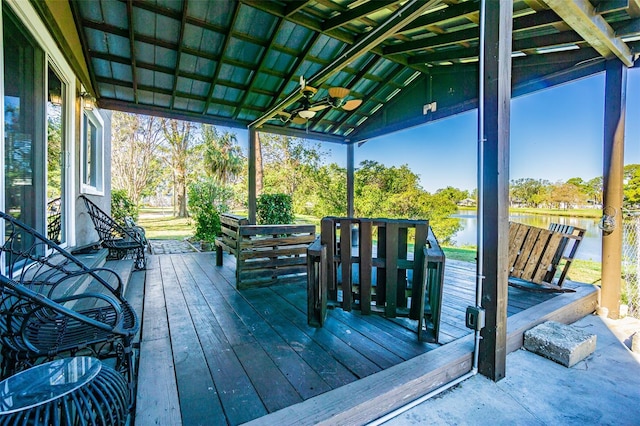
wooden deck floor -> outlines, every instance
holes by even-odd
[[[378,316],[361,316],[358,312],[330,311],[325,327],[318,329],[307,326],[306,309],[306,285],[302,283],[239,291],[235,289],[234,259],[226,256],[224,267],[216,267],[213,253],[150,256],[146,276],[135,424],[208,425],[241,424],[340,387],[386,369],[436,348],[440,345],[418,342],[410,323],[400,320],[388,320]],[[447,260],[440,343],[448,343],[470,333],[464,326],[464,309],[474,301],[474,272],[467,263]],[[510,288],[508,314],[512,315],[554,297],[550,294],[533,293]]]

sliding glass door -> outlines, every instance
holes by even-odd
[[[47,83],[48,94],[47,109],[47,143],[46,147],[47,165],[46,195],[47,203],[47,237],[59,244],[64,242],[65,231],[64,227],[65,221],[65,167],[66,159],[64,142],[65,138],[64,132],[65,116],[65,101],[66,85],[49,65]]]
[[[45,128],[44,71],[45,63],[44,54],[42,50],[7,9],[3,6],[4,93],[5,149],[4,167],[5,199],[4,210],[14,217],[40,231],[44,231],[46,221],[44,204],[45,194]]]

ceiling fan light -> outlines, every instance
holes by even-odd
[[[302,110],[298,112],[298,114],[299,116],[307,120],[312,118],[316,115],[316,111],[308,110]]]
[[[346,88],[340,87],[330,87],[328,91],[330,97],[335,98],[341,99],[347,97],[350,92],[350,90]]]

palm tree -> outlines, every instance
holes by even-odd
[[[202,136],[204,147],[204,158],[205,170],[208,176],[216,179],[223,184],[229,184],[242,170],[242,152],[237,142],[236,135],[227,131],[223,133],[219,133],[214,126],[204,124],[202,127]]]

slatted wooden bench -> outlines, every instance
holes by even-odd
[[[244,289],[254,287],[305,279],[307,270],[306,263],[307,248],[315,238],[315,225],[249,225],[247,219],[239,216],[225,214],[221,216],[222,228],[222,236],[216,240],[217,259],[216,264],[222,267],[222,252],[227,251],[236,257],[236,284],[238,289]]]
[[[339,307],[344,310],[359,309],[363,314],[378,313],[390,318],[405,317],[418,321],[417,331],[419,340],[438,341],[445,256],[426,220],[365,219],[328,217],[321,220],[321,237],[308,248],[308,321],[311,326],[322,327],[325,321],[327,307]],[[352,237],[357,237],[358,243],[352,245]]]
[[[577,227],[552,223],[548,230],[515,222],[510,222],[509,239],[509,284],[516,287],[540,291],[570,291],[562,288],[562,286],[580,243],[586,230]]]
[[[241,216],[225,213],[220,216],[221,226],[221,232],[220,236],[216,238],[215,242],[216,248],[216,263],[218,266],[222,266],[223,260],[223,252],[225,251],[237,257],[238,241],[239,236],[238,231],[240,226],[250,224],[247,218]]]

